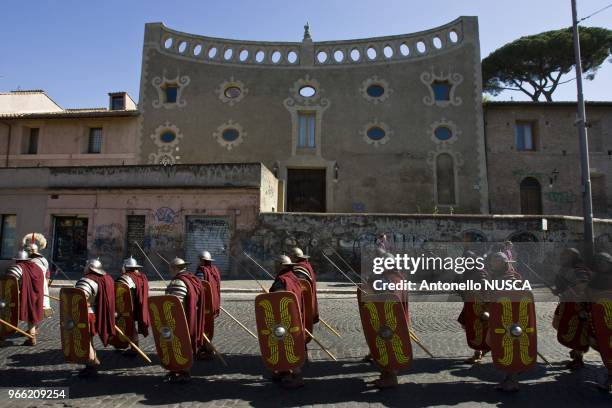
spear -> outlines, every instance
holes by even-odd
[[[243,253],[246,257],[252,261],[267,274],[270,278],[274,280],[275,279],[273,275],[266,269],[247,253],[243,251]],[[319,320],[329,331],[335,335],[340,338],[342,338],[342,337],[339,332],[332,327],[332,326],[319,316]]]
[[[216,357],[223,363],[225,367],[229,367],[227,363],[220,352],[218,352],[214,345],[212,343],[204,332],[202,334],[205,341],[210,345],[214,352]]]
[[[361,280],[361,275],[357,273],[347,261],[332,247],[328,245],[327,249],[330,250],[348,267],[351,272]]]
[[[149,262],[160,278],[164,283],[168,283],[166,281],[150,259],[142,248],[138,243],[137,241],[133,241],[134,243],[142,253],[143,255],[146,259]]]
[[[146,354],[133,342],[131,340],[119,327],[115,325],[114,327],[117,332],[123,337],[138,354],[149,363],[151,363],[152,362]]]
[[[8,322],[2,319],[0,319],[0,324],[2,324],[14,330],[20,334],[29,338],[33,340],[34,338],[35,337],[26,332],[22,330]]]

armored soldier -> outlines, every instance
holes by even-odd
[[[43,308],[45,317],[51,317],[53,310],[50,305],[49,290],[49,284],[51,277],[49,262],[40,251],[44,250],[47,245],[47,241],[43,234],[39,233],[31,233],[26,235],[25,235],[22,241],[24,248],[29,254],[30,261],[36,264],[42,270],[45,277],[44,282],[44,291]]]
[[[312,296],[311,300],[313,313],[311,325],[315,323],[319,322],[317,291],[317,285],[316,274],[309,260],[310,256],[304,254],[300,248],[294,247],[291,253],[291,259],[294,264],[293,269],[294,274],[300,279],[304,279],[310,283],[312,290]]]
[[[209,251],[202,251],[199,255],[199,266],[195,274],[200,280],[208,283],[206,289],[210,288],[210,293],[205,293],[211,298],[205,300],[212,305],[212,310],[206,310],[206,313],[212,313],[212,315],[207,317],[205,324],[208,337],[211,342],[214,335],[214,319],[218,317],[220,313],[221,299],[221,275],[217,266],[213,264],[214,260]],[[198,353],[196,358],[200,360],[213,360],[215,354],[211,344],[206,342],[203,347]]]
[[[302,327],[302,332],[304,332],[304,316],[303,311],[305,307],[302,289],[298,278],[293,270],[295,265],[287,255],[281,255],[278,260],[279,270],[269,291],[270,292],[288,291],[294,294],[298,302]],[[301,367],[296,367],[290,372],[275,372],[273,378],[280,381],[282,387],[289,389],[298,388],[304,386],[304,382],[301,372]]]
[[[481,363],[483,358],[490,350],[486,342],[487,321],[489,314],[485,307],[483,291],[465,291],[458,294],[463,298],[464,305],[457,320],[466,332],[467,345],[474,350],[474,354],[463,362],[470,364],[477,364]],[[473,281],[483,284],[488,277],[485,269],[473,268],[458,276],[457,280],[463,282]],[[463,254],[464,259],[477,259],[477,253],[467,250]]]
[[[28,346],[32,346],[36,345],[36,338],[38,325],[43,319],[44,315],[44,311],[43,307],[45,298],[44,294],[45,280],[45,271],[41,268],[39,263],[30,260],[28,254],[25,250],[21,250],[13,260],[16,263],[8,268],[6,275],[15,277],[19,282],[20,289],[19,312],[19,320],[26,322],[28,326],[28,333],[34,337],[26,339],[23,345]]]
[[[79,372],[79,376],[87,378],[97,376],[97,370],[100,363],[93,345],[93,338],[97,334],[105,348],[108,344],[110,338],[116,334],[115,325],[115,301],[114,282],[111,276],[104,271],[102,264],[99,259],[91,259],[87,263],[84,269],[84,276],[77,281],[75,287],[82,290],[85,294],[88,306],[88,320],[91,339],[89,351],[89,361],[85,364],[85,368]]]
[[[142,270],[143,266],[138,264],[136,259],[131,256],[123,261],[122,271],[122,275],[117,279],[117,283],[121,283],[129,288],[131,296],[133,317],[132,315],[130,321],[137,324],[138,328],[136,332],[132,327],[129,331],[132,332],[131,340],[138,346],[138,333],[146,337],[149,333],[150,320],[148,304],[149,281],[146,275]],[[124,353],[128,356],[134,356],[137,354],[131,347]]]
[[[574,370],[584,367],[583,356],[588,349],[588,333],[591,327],[588,303],[584,301],[585,291],[593,273],[584,265],[580,252],[575,248],[565,248],[560,255],[560,269],[556,275],[554,293],[560,297],[560,302],[555,311],[553,321],[553,326],[557,331],[557,338],[560,343],[570,349],[570,361],[566,364],[566,368]]]
[[[172,279],[166,290],[166,295],[173,295],[178,297],[183,307],[189,330],[190,340],[193,353],[196,354],[205,343],[204,337],[205,321],[204,317],[205,299],[205,295],[200,280],[186,269],[189,264],[182,259],[177,257],[170,262],[170,272]],[[181,371],[170,371],[165,378],[171,383],[186,382],[191,379],[189,371],[183,370]]]
[[[592,323],[592,329],[589,336],[590,345],[598,351],[607,370],[607,378],[605,382],[600,385],[601,389],[608,392],[612,392],[612,322],[609,320],[612,315],[612,257],[609,253],[601,252],[595,255],[593,264],[595,273],[586,290],[586,294],[590,301],[590,307]]]

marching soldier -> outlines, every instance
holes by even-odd
[[[131,337],[132,342],[138,345],[138,334],[142,334],[146,338],[149,332],[150,320],[148,302],[149,283],[146,275],[142,270],[143,266],[138,264],[136,259],[131,256],[123,261],[122,271],[122,275],[117,279],[117,283],[121,283],[129,288],[131,296],[133,314],[130,320],[132,327],[130,328],[133,335]],[[130,347],[124,354],[131,357],[137,355],[136,351]],[[138,324],[138,331],[134,330],[134,323]]]
[[[314,270],[308,259],[311,257],[309,255],[305,255],[301,249],[295,246],[292,250],[291,260],[294,264],[293,269],[294,274],[300,279],[305,279],[310,283],[312,290],[312,307],[313,313],[312,320],[312,324],[319,322],[318,303],[316,285],[316,275]]]
[[[487,307],[489,311],[489,318],[487,336],[487,344],[492,350],[494,364],[501,370],[506,373],[504,380],[497,385],[496,389],[507,392],[514,392],[519,390],[518,377],[520,373],[529,369],[535,364],[537,349],[535,326],[535,313],[532,296],[530,292],[526,299],[531,299],[525,312],[525,316],[514,316],[514,309],[523,309],[518,307],[518,302],[513,299],[507,301],[511,315],[507,316],[503,315],[508,308],[501,304],[502,300],[491,299]],[[510,260],[504,252],[494,252],[488,258],[488,273],[490,281],[505,281],[524,280],[521,276],[513,267]],[[515,361],[515,347],[519,347],[527,362],[524,366]],[[515,324],[507,327],[500,323],[498,328],[498,322],[503,320],[525,321],[526,328]],[[506,343],[509,339],[511,345],[510,349],[500,351],[503,347],[498,347],[497,341]],[[496,358],[497,354],[502,354],[505,358]],[[528,344],[528,349],[523,350],[524,344]],[[495,298],[495,293],[490,297]],[[526,341],[521,339],[527,337]],[[506,355],[509,351],[510,355]]]
[[[482,292],[466,291],[459,293],[464,302],[463,308],[457,320],[466,332],[467,343],[470,348],[474,349],[474,354],[463,362],[470,364],[477,364],[481,363],[483,358],[490,350],[486,342],[487,321],[489,315],[486,310]],[[482,283],[489,277],[484,269],[473,268],[458,276],[458,280],[465,282],[472,281]],[[464,252],[463,257],[467,259],[477,259],[476,253],[468,250]]]
[[[612,392],[612,325],[610,321],[610,316],[612,316],[612,256],[605,252],[600,252],[594,256],[594,268],[595,274],[589,284],[586,292],[588,297],[591,301],[590,306],[591,310],[592,328],[589,338],[590,343],[600,354],[605,367],[607,368],[607,380],[599,386],[603,391]]]
[[[555,287],[553,293],[560,297],[560,302],[555,311],[553,321],[553,326],[557,331],[557,338],[560,343],[570,349],[570,361],[566,364],[566,368],[573,370],[584,368],[583,355],[589,349],[588,338],[588,333],[590,329],[590,314],[588,303],[584,302],[585,291],[591,279],[592,272],[584,265],[580,252],[575,248],[567,248],[560,253],[560,269],[555,279]]]
[[[91,339],[89,347],[89,358],[84,369],[79,372],[79,376],[85,378],[97,376],[97,371],[100,363],[93,345],[93,338],[97,334],[105,348],[108,344],[110,338],[116,334],[115,325],[115,301],[114,282],[111,276],[104,271],[102,264],[99,259],[91,259],[87,263],[84,269],[84,276],[77,281],[75,287],[82,290],[85,294],[88,306],[88,320]]]
[[[189,264],[182,259],[177,257],[170,262],[170,272],[172,279],[165,292],[168,295],[173,295],[178,297],[181,302],[186,316],[192,350],[195,355],[205,343],[204,336],[204,331],[205,327],[204,322],[205,295],[200,280],[186,269]],[[189,370],[182,370],[180,371],[170,371],[166,376],[167,381],[174,383],[181,383],[189,381],[191,379]]]
[[[217,266],[213,264],[214,260],[209,251],[202,251],[199,255],[199,266],[195,274],[200,280],[207,282],[210,289],[210,294],[206,293],[210,298],[210,303],[212,306],[212,310],[206,313],[213,313],[210,318],[206,320],[206,330],[209,340],[212,340],[214,333],[214,319],[218,317],[220,313],[221,299],[221,275]],[[200,360],[213,360],[215,354],[211,344],[205,342],[204,346],[198,353],[196,358]]]
[[[270,289],[269,292],[287,291],[293,293],[297,299],[299,308],[302,328],[302,334],[304,331],[304,316],[303,312],[305,307],[302,289],[298,278],[293,271],[295,265],[287,255],[281,255],[278,260],[280,268]],[[296,367],[290,372],[274,372],[274,380],[280,380],[282,387],[289,389],[298,388],[304,386],[304,383],[300,367]]]
[[[39,263],[35,262],[29,258],[28,253],[24,250],[20,250],[13,259],[16,263],[8,268],[6,275],[16,278],[19,283],[20,288],[19,311],[19,320],[26,322],[28,326],[28,333],[34,337],[26,339],[23,346],[35,346],[38,325],[44,319],[45,281],[45,271],[41,268]]]
[[[42,270],[45,277],[44,282],[44,294],[43,305],[45,317],[49,317],[53,314],[53,310],[50,305],[49,290],[49,284],[51,277],[49,262],[40,252],[45,249],[47,245],[47,241],[43,234],[39,233],[32,233],[24,236],[22,243],[26,251],[28,252],[30,260],[37,265]]]

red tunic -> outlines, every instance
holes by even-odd
[[[316,279],[316,275],[312,266],[308,260],[304,259],[296,263],[299,265],[307,269],[311,277],[310,281],[312,288],[312,292],[313,296],[312,297],[313,319],[313,323],[317,323],[319,320],[318,304],[316,284],[317,284]]]
[[[100,339],[105,347],[108,345],[108,341],[110,337],[116,335],[115,324],[115,301],[114,282],[111,276],[107,274],[103,275],[99,275],[94,273],[88,273],[84,276],[94,281],[98,284],[98,289],[95,304],[95,324],[90,324],[90,329],[92,336],[99,335]]]
[[[304,327],[304,310],[305,306],[304,299],[301,286],[299,280],[295,275],[292,270],[291,266],[283,268],[279,271],[271,288],[270,287],[270,292],[283,291],[288,291],[293,293],[297,297],[302,323]]]
[[[221,275],[219,270],[216,265],[208,264],[210,265],[200,266],[196,276],[210,283],[211,287],[212,302],[214,315],[216,318],[220,313],[220,305],[221,297],[220,293]]]
[[[134,319],[138,324],[138,332],[144,336],[148,336],[148,331],[150,324],[150,318],[148,304],[148,297],[149,285],[147,277],[144,273],[132,271],[127,271],[126,275],[130,277],[136,286],[135,291],[135,299],[133,299],[134,305]]]
[[[195,354],[205,342],[203,337],[205,320],[205,295],[200,280],[192,274],[187,272],[177,273],[175,278],[180,280],[187,286],[187,295],[184,301],[184,309],[188,325],[191,341],[192,349]]]
[[[29,323],[36,324],[43,320],[44,283],[45,278],[41,269],[34,263],[27,261],[19,261],[19,265],[23,272],[21,280],[21,289],[19,319]]]

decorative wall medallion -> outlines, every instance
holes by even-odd
[[[152,102],[152,106],[155,108],[163,107],[167,109],[172,109],[178,107],[182,107],[186,106],[187,102],[182,96],[184,89],[190,82],[190,77],[185,75],[181,76],[177,73],[176,77],[172,78],[166,77],[165,70],[162,77],[154,77],[151,83],[155,87],[158,94],[158,98]],[[176,91],[175,102],[167,102],[167,89],[169,86],[176,87]]]
[[[360,132],[359,132],[365,142],[374,146],[375,147],[379,147],[379,145],[383,145],[389,142],[393,133],[393,132],[390,128],[386,123],[382,122],[375,118],[374,120],[365,124]]]
[[[428,106],[435,106],[446,107],[450,105],[457,106],[461,105],[463,99],[454,95],[458,85],[463,82],[463,76],[458,73],[450,73],[445,74],[442,70],[438,75],[432,68],[431,72],[427,71],[422,73],[419,79],[426,85],[429,95],[423,97],[423,103]],[[443,85],[449,86],[448,87],[447,95],[442,98],[436,98],[436,92],[435,87]],[[445,93],[443,91],[439,93]]]
[[[295,103],[303,105],[309,105],[318,104],[324,91],[317,80],[311,79],[307,74],[304,78],[298,79],[290,90],[291,95]]]
[[[248,89],[245,87],[243,82],[235,80],[233,76],[227,81],[225,81],[220,84],[215,91],[221,101],[231,106],[241,101],[248,93]]]
[[[162,125],[158,126],[150,137],[158,148],[156,153],[151,153],[149,156],[149,164],[162,164],[166,165],[171,164],[175,164],[180,158],[180,156],[174,154],[179,151],[179,144],[183,137],[183,135],[178,127],[167,121]]]
[[[376,76],[374,76],[363,81],[361,86],[359,89],[360,92],[365,99],[375,104],[381,103],[382,102],[389,98],[390,95],[393,91],[386,80],[380,79]]]
[[[455,123],[442,118],[442,119],[431,124],[429,131],[430,137],[433,142],[437,144],[450,144],[454,143],[462,132],[460,131]]]
[[[213,138],[215,138],[220,145],[230,150],[235,147],[242,143],[247,135],[247,133],[240,124],[234,123],[231,119],[228,122],[221,124],[213,134]]]

